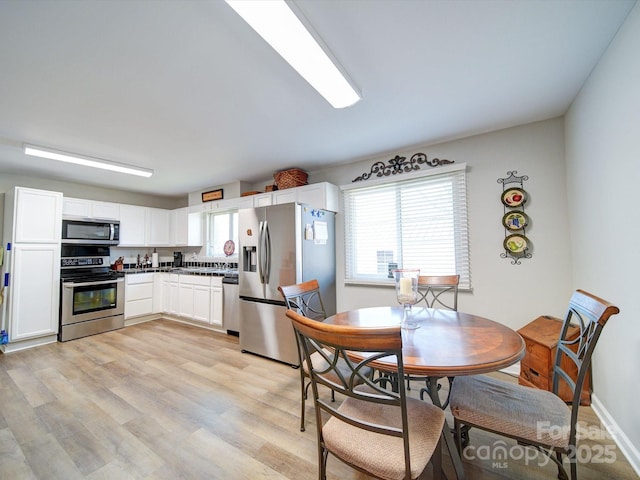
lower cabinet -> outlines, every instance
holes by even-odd
[[[125,320],[131,318],[139,316],[148,315],[153,313],[154,297],[154,273],[142,273],[138,274],[128,274],[125,279]]]
[[[9,330],[11,342],[50,335],[58,334],[59,314],[58,310],[60,285],[59,277],[60,245],[52,244],[13,244],[12,256],[11,282],[6,299],[9,307]]]
[[[163,274],[162,287],[162,311],[167,314],[207,324],[221,328],[223,315],[222,277],[201,276],[193,275]]]

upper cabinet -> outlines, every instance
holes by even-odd
[[[13,243],[61,243],[62,193],[20,187],[16,187],[9,197],[7,203],[14,202],[12,215],[13,225],[6,224],[9,228],[13,227]],[[8,235],[10,231],[4,233]]]
[[[120,205],[120,246],[145,246],[146,218],[145,207],[130,205]]]
[[[309,205],[314,208],[336,212],[339,212],[339,188],[335,185],[325,182],[269,192],[233,199],[237,209],[259,207],[296,202],[297,203]]]
[[[314,208],[337,212],[339,204],[339,187],[326,182],[231,199],[224,199],[172,210],[71,198],[64,198],[63,215],[70,217],[120,220],[120,247],[132,247],[203,246],[203,220],[206,212],[258,207],[295,202],[308,205]],[[60,236],[58,224],[56,235]]]
[[[171,246],[171,241],[170,225],[171,221],[171,211],[169,210],[157,208],[146,208],[146,226],[145,243],[149,246]]]
[[[120,220],[120,204],[109,202],[105,202],[74,198],[69,197],[65,197],[63,201],[63,216],[68,217],[87,218],[91,218],[107,220]]]
[[[315,208],[335,212],[339,212],[339,188],[335,185],[325,182],[313,184],[283,190],[279,190],[272,192],[273,198],[273,204],[281,204],[294,202],[309,205]]]

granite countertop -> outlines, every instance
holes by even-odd
[[[154,268],[148,267],[137,268],[126,268],[122,270],[125,274],[151,273],[156,272],[174,273],[184,275],[219,276],[223,276],[227,274],[237,274],[237,270],[231,269],[211,267],[160,267]]]

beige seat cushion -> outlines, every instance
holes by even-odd
[[[404,450],[402,438],[370,432],[348,424],[332,416],[322,429],[326,447],[333,453],[347,462],[360,467],[383,479],[393,480],[405,478]],[[416,478],[426,467],[438,443],[443,428],[445,415],[442,410],[428,403],[412,398],[407,398],[412,478]],[[366,402],[348,397],[339,408],[340,412],[374,423],[386,424],[401,428],[400,408],[391,406]],[[361,389],[368,387],[357,387]]]
[[[505,382],[485,375],[456,377],[451,388],[450,407],[454,417],[463,422],[468,422],[487,429],[551,446],[560,447],[568,446],[571,412],[568,406],[557,396],[551,392]]]

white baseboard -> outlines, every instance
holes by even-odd
[[[623,430],[612,417],[595,394],[592,394],[591,402],[591,406],[594,412],[598,417],[620,450],[632,467],[638,476],[640,476],[640,452],[626,435]]]

